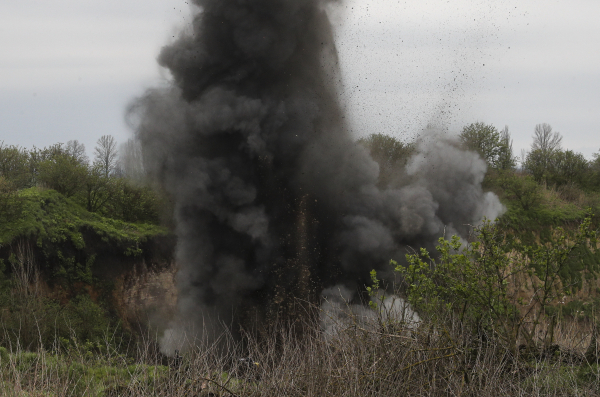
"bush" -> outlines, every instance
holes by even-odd
[[[37,179],[47,187],[55,190],[67,197],[72,197],[82,189],[88,174],[87,166],[82,164],[70,155],[61,154],[39,163],[39,175]]]
[[[29,164],[30,160],[29,153],[23,148],[15,146],[8,146],[1,142],[0,143],[0,178],[4,179],[16,189],[21,189],[30,186],[31,181],[29,169]]]
[[[139,186],[125,179],[114,180],[115,186],[115,190],[110,200],[107,201],[102,213],[106,216],[122,220],[126,222],[139,223],[148,223],[157,224],[159,221],[159,209],[164,204],[156,192],[147,186]]]
[[[592,178],[590,165],[581,153],[576,153],[570,150],[563,151],[559,150],[545,151],[538,149],[528,153],[524,163],[524,170],[533,176],[538,183],[543,183],[547,185],[559,187],[568,184],[575,184],[580,187],[585,187],[589,185]]]
[[[476,332],[482,332],[517,358],[520,340],[524,339],[528,349],[533,350],[545,349],[553,343],[553,330],[544,337],[540,346],[534,336],[543,319],[547,317],[546,308],[564,296],[572,293],[573,280],[569,278],[569,266],[577,251],[583,248],[596,249],[596,232],[591,231],[591,214],[580,225],[574,236],[570,236],[560,228],[556,228],[547,244],[526,245],[508,238],[498,225],[487,221],[475,229],[475,240],[465,246],[458,236],[454,236],[449,240],[440,237],[435,258],[424,248],[417,253],[406,256],[407,262],[406,267],[393,262],[396,270],[402,274],[405,292],[408,300],[420,313],[434,319],[441,307],[456,317],[458,321]],[[519,292],[523,286],[529,286],[533,293],[532,298],[528,301],[521,298]]]
[[[23,209],[23,199],[19,196],[18,192],[12,183],[0,175],[0,221],[5,227],[12,222],[19,218]]]
[[[506,198],[516,201],[523,210],[528,211],[537,208],[541,202],[541,188],[532,177],[509,172],[501,174],[498,178],[497,183],[503,190]]]

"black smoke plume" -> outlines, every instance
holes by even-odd
[[[339,78],[337,57],[327,10],[334,0],[193,0],[198,9],[189,31],[161,50],[158,63],[170,70],[174,83],[168,88],[150,90],[130,108],[137,118],[136,136],[142,144],[145,166],[174,200],[176,225],[179,301],[179,311],[168,336],[175,337],[185,330],[184,322],[200,323],[208,317],[239,327],[294,312],[294,296],[316,303],[324,289],[338,284],[354,290],[366,281],[371,268],[385,268],[390,258],[401,258],[406,252],[405,247],[432,243],[443,231],[465,233],[465,224],[478,222],[483,216],[496,217],[501,206],[495,196],[483,193],[480,186],[487,166],[473,153],[461,151],[454,142],[440,135],[428,134],[394,186],[377,188],[379,167],[364,147],[356,144],[348,132],[337,89]],[[178,347],[165,342],[166,353]]]

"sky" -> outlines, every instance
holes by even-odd
[[[600,23],[600,1],[594,0],[344,0],[328,9],[334,26],[342,73],[341,101],[347,112],[353,134],[357,137],[383,132],[404,141],[413,140],[429,123],[444,128],[448,134],[458,134],[464,125],[479,121],[502,129],[507,125],[513,137],[515,156],[529,148],[536,123],[547,123],[563,135],[563,147],[582,153],[588,158],[600,150]],[[29,148],[45,146],[74,139],[84,143],[90,156],[98,138],[109,133],[122,143],[133,135],[124,120],[127,104],[148,88],[168,84],[169,73],[157,66],[156,58],[162,46],[172,41],[191,19],[188,2],[180,0],[3,0],[0,5],[0,141]]]

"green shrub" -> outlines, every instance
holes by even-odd
[[[571,294],[573,285],[565,275],[570,275],[569,262],[584,247],[596,247],[596,232],[591,231],[591,214],[582,222],[575,236],[569,236],[562,228],[557,228],[548,244],[527,245],[507,239],[500,225],[486,221],[475,229],[475,241],[464,245],[457,235],[448,240],[440,238],[436,256],[432,256],[423,247],[418,253],[406,255],[407,265],[401,265],[392,261],[396,271],[402,275],[404,291],[409,302],[421,313],[433,319],[440,313],[452,313],[458,321],[478,332],[482,332],[497,341],[516,357],[519,340],[523,337],[531,349],[538,349],[538,343],[533,337],[543,316],[547,316],[546,308],[562,296]],[[522,285],[529,285],[534,293],[530,301],[520,299],[518,293]],[[553,330],[543,341],[543,349],[553,342]],[[532,326],[525,327],[526,322]]]

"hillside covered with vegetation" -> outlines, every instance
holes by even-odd
[[[335,332],[323,332],[325,310],[316,306],[303,325],[275,324],[270,334],[258,338],[250,332],[240,341],[225,333],[215,344],[198,340],[196,349],[170,358],[158,353],[156,330],[144,323],[133,324],[124,315],[114,295],[116,280],[140,266],[150,267],[172,262],[174,249],[170,200],[145,178],[139,150],[132,141],[118,148],[110,135],[99,139],[91,162],[77,140],[41,149],[0,144],[0,389],[8,394],[46,396],[71,395],[257,396],[356,395],[597,395],[600,384],[597,311],[600,307],[599,256],[596,239],[600,210],[600,155],[590,160],[561,146],[561,136],[545,124],[536,125],[530,151],[519,158],[513,154],[510,132],[480,122],[465,126],[455,144],[479,154],[489,166],[482,187],[497,194],[506,210],[497,221],[475,226],[467,242],[451,235],[440,239],[435,253],[413,246],[404,263],[391,263],[399,282],[386,286],[375,271],[372,275],[373,284],[367,288],[371,306],[357,311],[347,304],[344,316],[333,318]],[[399,169],[408,166],[419,144],[380,134],[359,139],[380,166],[380,187],[401,185]],[[400,314],[390,299],[409,302],[419,316],[407,315],[406,305]],[[293,330],[300,327],[301,339]]]
[[[159,225],[161,199],[150,187],[125,176],[125,169],[117,169],[116,144],[110,136],[99,139],[95,162],[89,163],[83,147],[75,141],[46,148],[29,150],[0,143],[0,318],[2,325],[0,344],[6,348],[30,350],[63,348],[80,343],[87,343],[98,348],[108,329],[118,330],[118,340],[132,340],[137,338],[114,297],[116,280],[141,265],[150,266],[172,262],[174,240],[167,228]]]

